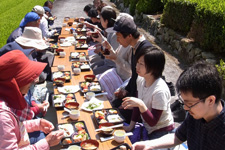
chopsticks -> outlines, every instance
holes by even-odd
[[[120,124],[116,125],[108,127],[103,127],[99,129],[94,130],[96,131],[96,132],[104,130],[108,128],[116,128],[124,126],[122,125],[124,124]]]
[[[114,139],[114,136],[110,136],[108,137],[100,137],[100,141],[103,142],[113,139]],[[134,134],[131,132],[129,132],[124,135],[126,136],[130,136]]]

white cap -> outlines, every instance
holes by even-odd
[[[44,15],[45,11],[43,7],[38,5],[34,6],[35,7],[31,10],[34,12],[40,15]]]

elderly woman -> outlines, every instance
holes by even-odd
[[[1,126],[0,131],[0,149],[8,150],[11,149],[37,149],[48,150],[52,146],[57,145],[63,137],[63,131],[57,131],[51,132],[55,127],[48,121],[44,119],[39,119],[31,120],[34,114],[29,108],[26,101],[25,102],[24,96],[28,91],[30,86],[33,82],[40,74],[43,70],[47,64],[29,60],[24,54],[24,53],[18,50],[14,50],[5,54],[0,57],[0,122]],[[44,132],[44,133],[48,134],[45,138],[30,146],[29,138],[27,132],[39,131],[40,130]]]

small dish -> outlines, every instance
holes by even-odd
[[[66,80],[65,78],[56,78],[52,81],[54,82],[56,86],[63,86]]]
[[[64,49],[56,49],[56,53],[59,55],[60,52],[64,52]]]
[[[80,116],[80,111],[75,109],[76,110],[71,110],[69,114],[69,117],[73,120],[77,120]]]
[[[113,134],[114,130],[113,128],[106,128],[108,129],[103,130],[105,129],[101,130],[101,134],[102,132],[103,134],[108,136]],[[103,123],[99,125],[99,128],[108,127],[115,125],[111,123]]]
[[[82,142],[81,143],[80,145],[83,150],[97,150],[99,146],[99,144],[97,140],[89,139],[91,140],[86,140]]]
[[[93,74],[91,75],[85,75],[84,78],[86,82],[93,82],[95,79],[95,75]]]
[[[68,22],[67,24],[70,26],[74,25],[73,24],[73,22]]]
[[[76,145],[73,145],[69,146],[67,150],[81,150],[81,147]]]
[[[68,102],[70,103],[65,103],[65,107],[70,110],[78,109],[79,107],[79,103],[75,102]]]

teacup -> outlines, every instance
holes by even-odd
[[[78,119],[80,115],[80,111],[75,109],[74,109],[72,110],[71,110],[69,115],[72,120],[77,120]]]
[[[58,70],[58,71],[62,71],[65,70],[65,66],[63,65],[59,65],[57,66]]]
[[[81,69],[79,68],[73,68],[73,72],[75,75],[79,75],[81,71]]]
[[[85,62],[86,61],[86,57],[80,57],[79,60],[81,62]]]
[[[66,52],[59,52],[59,56],[62,58],[64,58],[66,56]]]
[[[81,150],[81,147],[76,145],[73,145],[69,146],[67,150]]]
[[[89,100],[93,97],[95,97],[95,93],[93,92],[87,92],[86,95],[86,99]]]
[[[63,23],[62,26],[65,27],[67,26],[67,23]]]
[[[123,130],[116,130],[114,133],[114,138],[116,142],[121,143],[124,141],[126,136],[125,135],[125,131]]]

